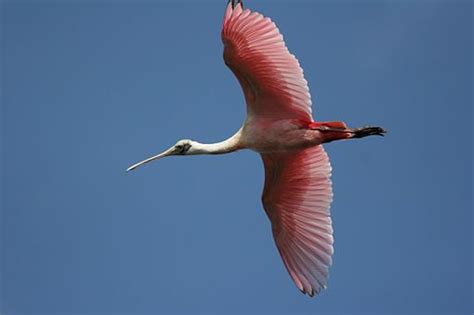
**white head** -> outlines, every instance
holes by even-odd
[[[140,166],[149,162],[163,158],[168,156],[179,155],[177,156],[186,155],[192,155],[199,154],[203,153],[200,147],[200,143],[187,139],[180,140],[174,145],[168,149],[161,153],[144,160],[133,165],[127,169],[127,172],[132,170]]]
[[[174,145],[170,148],[163,152],[133,165],[127,169],[127,172],[132,170],[142,165],[155,160],[165,157],[174,155],[183,156],[202,154],[223,154],[228,153],[244,148],[240,143],[241,132],[242,128],[238,132],[231,137],[223,141],[216,143],[206,144],[191,140],[187,139],[180,140]]]

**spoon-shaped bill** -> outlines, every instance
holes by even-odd
[[[147,163],[167,156],[172,155],[175,153],[175,148],[173,147],[161,153],[146,159],[131,166],[126,170],[128,172],[133,170]]]

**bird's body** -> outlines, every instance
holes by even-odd
[[[297,120],[291,119],[274,120],[253,118],[249,117],[245,122],[241,129],[233,136],[239,141],[236,141],[236,148],[239,149],[243,148],[250,149],[259,153],[268,153],[281,152],[306,148],[312,146],[317,145],[322,143],[323,138],[320,132],[316,130],[311,130],[307,128],[303,122]]]
[[[312,117],[311,100],[308,86],[298,61],[288,50],[275,24],[260,14],[243,8],[242,1],[230,1],[225,12],[222,30],[225,63],[234,73],[242,87],[247,105],[247,116],[241,128],[231,137],[219,143],[205,144],[190,140],[181,140],[164,152],[131,166],[128,171],[148,162],[171,155],[223,154],[242,149],[249,149],[260,153],[265,167],[265,182],[262,195],[263,206],[271,222],[273,235],[284,264],[295,284],[303,292],[312,296],[326,287],[329,267],[332,263],[333,245],[333,232],[329,209],[332,201],[331,168],[328,157],[321,144],[342,139],[360,138],[372,135],[383,135],[386,131],[381,127],[348,128],[344,122],[315,122]]]

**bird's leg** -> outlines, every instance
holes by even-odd
[[[324,138],[323,142],[325,143],[337,140],[356,138],[361,138],[374,135],[382,136],[386,133],[385,129],[381,127],[371,126],[367,126],[359,128],[350,128],[343,122],[313,122],[308,126],[312,130],[317,130],[322,133]]]
[[[350,138],[361,138],[374,135],[383,136],[385,135],[386,131],[384,128],[376,126],[364,126],[366,127],[351,129],[352,137]]]

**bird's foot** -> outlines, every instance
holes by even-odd
[[[351,134],[352,132],[352,137],[350,138],[361,138],[374,135],[383,136],[384,136],[387,131],[384,128],[375,126],[367,126],[360,128],[352,129]]]

